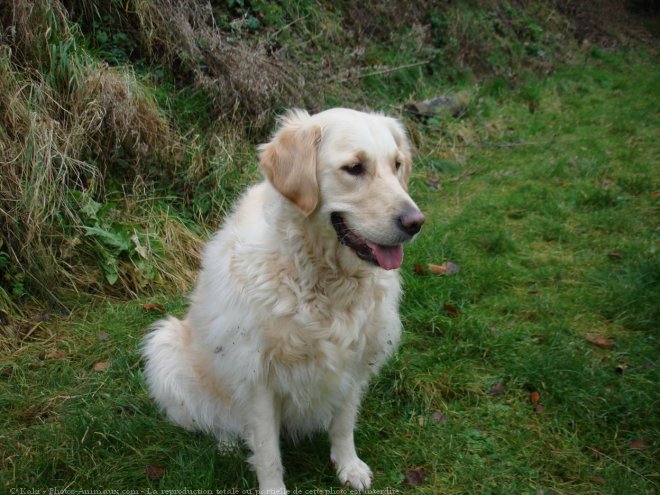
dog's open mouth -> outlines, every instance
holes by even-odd
[[[354,231],[348,227],[342,216],[336,212],[331,213],[331,222],[337,234],[340,243],[352,249],[361,259],[379,266],[384,269],[389,270],[399,268],[403,260],[403,248],[401,244],[387,246],[374,243],[360,236]]]

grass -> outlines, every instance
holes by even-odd
[[[406,330],[401,350],[370,388],[356,435],[359,452],[375,471],[374,489],[404,493],[599,494],[637,494],[658,492],[658,350],[660,263],[658,255],[659,117],[660,72],[657,62],[640,52],[616,55],[597,52],[580,64],[562,66],[548,79],[529,78],[513,90],[506,85],[457,87],[471,95],[468,111],[461,117],[440,117],[411,125],[419,147],[411,191],[428,218],[420,239],[408,247],[402,273],[407,288],[401,311]],[[164,294],[137,301],[83,303],[67,317],[51,317],[34,324],[11,355],[0,356],[1,463],[0,484],[5,488],[136,490],[254,488],[257,480],[245,462],[246,452],[219,454],[211,437],[188,433],[167,423],[147,396],[137,346],[148,325],[162,314],[142,308],[144,303],[160,304],[175,315],[185,312],[185,299]],[[283,448],[289,489],[340,489],[328,460],[328,441],[322,435],[297,445]],[[446,277],[417,274],[413,267],[447,260],[460,265],[460,273]],[[422,467],[427,478],[416,487],[405,482],[407,472]],[[446,89],[439,80],[419,80],[425,94]],[[587,333],[605,337],[612,346],[604,349],[586,341]],[[145,471],[148,466],[165,468],[151,479]],[[539,392],[542,409],[530,402],[531,392]],[[107,363],[107,370],[95,371],[96,363]]]

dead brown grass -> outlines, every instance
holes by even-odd
[[[256,132],[266,130],[272,121],[274,109],[284,106],[306,106],[311,99],[303,74],[294,67],[293,62],[269,54],[263,40],[256,37],[235,39],[231,44],[225,41],[226,35],[216,25],[211,4],[192,0],[166,0],[157,4],[138,1],[132,2],[142,29],[144,44],[151,55],[159,58],[170,67],[178,67],[192,80],[193,86],[204,91],[212,100],[218,118],[243,124],[247,121]]]
[[[86,235],[81,201],[93,198],[103,202],[106,194],[105,185],[108,176],[119,177],[124,174],[127,182],[141,184],[140,192],[127,191],[122,203],[140,204],[139,199],[152,192],[149,182],[149,166],[173,160],[183,146],[147,88],[137,80],[133,72],[124,68],[114,68],[93,60],[77,45],[75,29],[66,21],[66,12],[58,1],[38,1],[16,0],[0,9],[4,32],[0,44],[0,245],[10,258],[12,272],[28,276],[30,285],[53,297],[62,289],[98,291],[104,284],[103,275],[98,273],[98,240]],[[180,265],[195,266],[198,237],[181,227],[176,241],[171,239],[176,255],[171,258],[145,245],[135,249],[160,277],[180,288],[190,281],[190,273]],[[177,229],[161,212],[151,210],[146,203],[117,220],[135,224],[136,231],[144,230],[143,239],[150,239],[148,230],[165,223],[168,230]],[[125,256],[118,260],[121,270],[115,289],[135,294],[145,289],[144,270]],[[111,170],[118,162],[123,164],[123,171]],[[5,303],[0,311],[9,312]]]

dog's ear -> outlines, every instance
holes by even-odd
[[[412,157],[411,146],[405,126],[399,120],[392,118],[387,118],[388,124],[401,155],[402,159],[401,176],[401,181],[404,188],[407,191],[412,168]]]
[[[308,124],[309,115],[306,111],[292,110],[281,119],[279,128],[269,143],[260,146],[260,168],[270,182],[280,193],[297,206],[304,215],[308,216],[316,209],[319,199],[319,187],[317,177],[317,149],[321,134],[320,126]]]

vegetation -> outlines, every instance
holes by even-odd
[[[113,489],[248,488],[256,486],[243,451],[219,455],[211,438],[193,435],[167,424],[146,395],[137,348],[146,327],[166,310],[181,315],[198,260],[198,250],[246,184],[257,179],[254,145],[266,139],[277,111],[293,104],[315,110],[336,105],[373,108],[402,116],[417,146],[416,169],[410,189],[429,219],[421,237],[405,251],[403,316],[406,330],[402,350],[370,390],[357,435],[360,453],[376,471],[375,488],[427,493],[655,493],[658,483],[658,350],[660,263],[657,252],[659,180],[657,36],[653,3],[629,2],[635,18],[618,2],[480,2],[357,3],[231,1],[217,2],[16,0],[0,6],[0,398],[2,412],[0,482],[5,487]],[[322,436],[285,449],[288,486],[309,489],[337,486]],[[420,119],[405,110],[407,103],[447,94],[455,106]],[[456,263],[461,270],[446,277],[429,272],[427,264]]]

